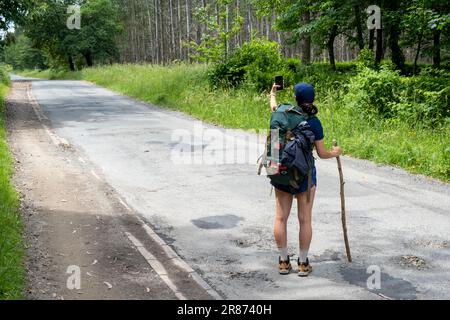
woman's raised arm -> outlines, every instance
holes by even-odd
[[[270,96],[270,107],[272,112],[277,111],[275,110],[279,107],[278,106],[276,99],[276,93],[279,86],[279,85],[274,84],[271,91]]]

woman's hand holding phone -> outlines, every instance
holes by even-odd
[[[270,95],[270,104],[272,112],[276,111],[277,107],[278,107],[276,99],[276,93],[278,89],[279,85],[278,86],[275,82],[272,87],[272,89]]]

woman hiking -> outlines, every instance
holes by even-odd
[[[310,182],[310,195],[308,198],[308,179],[306,179],[296,188],[284,185],[279,185],[274,182],[271,183],[275,189],[276,201],[276,216],[274,230],[274,234],[277,246],[279,250],[279,274],[289,274],[292,268],[287,250],[287,223],[290,213],[294,197],[297,199],[298,209],[298,217],[300,226],[299,241],[298,276],[307,277],[312,270],[308,257],[308,253],[312,237],[312,211],[315,193],[317,185],[316,168],[314,167],[312,171],[312,178]],[[341,147],[333,147],[331,151],[326,150],[324,143],[324,137],[323,128],[320,121],[316,116],[318,110],[314,103],[315,93],[313,85],[305,83],[299,83],[294,86],[294,93],[297,104],[308,117],[307,121],[315,137],[314,145],[318,155],[322,159],[327,159],[340,156],[342,152]],[[276,96],[278,85],[274,84],[270,96],[270,105],[272,112],[276,111],[278,107]]]

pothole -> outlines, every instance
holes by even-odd
[[[450,242],[448,241],[427,240],[419,240],[415,242],[415,244],[416,246],[424,248],[441,249],[446,248],[450,248]]]
[[[317,254],[313,255],[315,263],[316,262],[320,262],[335,261],[339,261],[345,259],[342,252],[339,252],[327,249],[322,253],[318,255]]]
[[[65,150],[71,149],[72,148],[70,144],[66,143],[61,143],[63,142],[59,143],[59,147],[60,147]]]
[[[244,220],[244,219],[235,215],[222,215],[220,216],[213,216],[197,219],[191,220],[192,223],[199,228],[204,229],[231,229],[237,226],[240,221]]]
[[[228,277],[233,280],[237,279],[243,281],[252,280],[250,281],[267,282],[273,282],[268,276],[266,273],[258,271],[253,271],[243,272],[235,271],[233,272],[227,272]]]
[[[235,240],[234,241],[235,245],[240,248],[246,248],[251,247],[252,244],[251,244],[249,240],[239,239]]]
[[[428,268],[428,266],[425,260],[424,259],[417,256],[411,255],[402,255],[398,260],[398,262],[401,266],[409,268],[414,268],[418,270],[424,270]]]

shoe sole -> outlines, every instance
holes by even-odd
[[[308,270],[310,271],[304,272],[299,271],[298,274],[299,277],[305,277],[309,276],[309,275],[312,271],[312,269]]]
[[[292,269],[291,267],[290,269],[281,271],[280,269],[278,272],[279,274],[286,275],[290,273],[291,273]]]
[[[292,269],[288,269],[290,270],[283,271],[279,271],[279,274],[284,275],[286,275],[290,274],[290,273]]]

